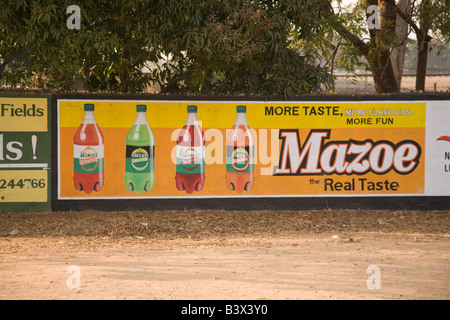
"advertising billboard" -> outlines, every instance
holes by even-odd
[[[109,199],[187,199],[220,198],[353,197],[450,195],[450,160],[449,101],[240,101],[59,99],[57,103],[58,137],[58,200]]]

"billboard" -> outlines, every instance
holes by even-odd
[[[36,95],[8,95],[2,94],[0,98],[0,210],[5,211],[50,209],[50,185],[49,187],[51,149],[49,97]]]
[[[450,195],[450,123],[449,101],[233,101],[78,99],[57,99],[57,159],[58,163],[57,200],[112,199],[195,199],[219,198],[356,197]]]

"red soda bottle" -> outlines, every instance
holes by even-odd
[[[74,175],[73,177],[75,189],[79,191],[83,191],[88,194],[94,190],[99,191],[102,187],[104,183],[104,137],[96,121],[94,114],[94,104],[84,104],[84,117],[74,137]]]
[[[236,190],[236,192],[240,193],[244,191],[249,191],[252,189],[254,182],[254,140],[250,131],[249,128],[246,117],[246,106],[237,106],[237,114],[235,122],[231,130],[227,130],[226,163],[226,180],[227,188],[231,190]]]
[[[185,191],[190,194],[194,191],[200,191],[203,187],[205,179],[205,137],[201,127],[197,119],[197,106],[193,105],[188,105],[187,110],[188,114],[186,122],[177,139],[177,145],[176,149],[177,154],[176,171],[176,186],[178,190]]]

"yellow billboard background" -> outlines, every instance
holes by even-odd
[[[0,130],[3,131],[14,132],[18,131],[23,132],[47,132],[48,115],[47,98],[36,98],[0,97]]]
[[[143,101],[59,101],[59,198],[137,198],[249,196],[259,197],[270,196],[305,196],[310,195],[323,196],[399,194],[423,194],[424,187],[425,103],[391,103],[371,102],[367,103],[315,102],[271,102]],[[259,156],[256,160],[254,188],[250,191],[239,194],[226,188],[225,177],[226,170],[224,150],[226,146],[225,137],[226,129],[232,128],[236,115],[236,105],[247,105],[247,119],[250,127],[256,130],[257,136],[268,131],[268,145],[275,142],[278,148],[281,146],[281,140],[271,141],[271,130],[286,129],[298,129],[302,146],[311,129],[331,129],[330,137],[327,141],[346,141],[350,139],[361,141],[368,139],[375,141],[388,140],[395,144],[404,140],[415,140],[422,148],[421,162],[412,173],[405,175],[399,174],[392,170],[386,174],[380,175],[369,173],[361,175],[275,176],[261,173],[273,172],[273,167],[278,165],[279,149],[272,153],[271,149],[264,154],[272,155],[271,163],[261,163]],[[76,191],[73,185],[73,137],[82,120],[84,103],[94,103],[96,120],[105,137],[104,173],[105,179],[103,188],[99,191],[88,194]],[[187,116],[186,107],[192,103],[198,106],[198,119],[202,124],[203,130],[213,134],[206,142],[206,155],[205,184],[202,190],[190,195],[177,189],[175,185],[175,164],[172,159],[172,153],[176,143],[176,131],[183,127]],[[125,138],[136,117],[136,104],[147,104],[147,118],[155,136],[155,181],[152,190],[139,195],[134,192],[126,190],[124,181],[125,167]],[[352,183],[358,186],[361,178],[374,183],[396,182],[399,186],[397,190],[361,191],[359,187],[354,190],[324,191],[324,179],[332,179],[336,183]],[[372,116],[372,124],[349,125],[347,119],[366,116],[346,116],[346,109],[359,110],[373,110],[377,113],[384,110],[410,110],[400,115],[384,116],[384,118],[393,118],[393,124],[383,123],[375,124],[375,119],[381,116]],[[291,114],[269,115],[267,111],[269,106],[280,107],[277,111],[291,109]],[[327,114],[327,108],[318,109],[322,106],[338,107]],[[216,157],[217,162],[208,161],[208,155]],[[298,114],[292,115],[293,106],[297,106]],[[264,145],[257,145],[257,157]],[[316,110],[311,114],[312,106]],[[319,116],[319,110],[324,111]]]
[[[0,196],[4,202],[48,202],[48,174],[46,170],[0,170]],[[15,188],[5,187],[11,182],[16,184]],[[21,186],[18,185],[20,181]]]

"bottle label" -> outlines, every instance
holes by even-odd
[[[254,162],[253,158],[254,152],[254,146],[227,146],[227,153],[226,166],[226,170],[230,172],[254,172]]]
[[[195,174],[200,174],[205,172],[205,156],[204,158],[205,150],[205,146],[191,146],[193,147],[185,146],[181,146],[177,145],[177,158],[176,171],[180,173]]]
[[[103,167],[104,161],[104,145],[93,145],[95,146],[78,145],[74,144],[74,172],[81,173],[97,173],[105,171]]]
[[[126,172],[138,173],[151,172],[154,170],[154,146],[138,146],[126,145]]]

